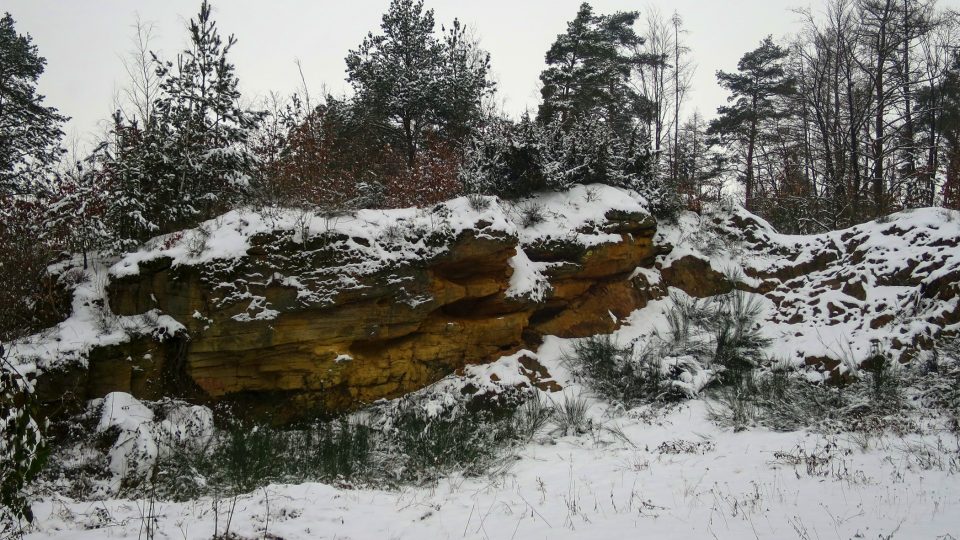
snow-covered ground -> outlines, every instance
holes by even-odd
[[[565,435],[549,428],[528,444],[504,456],[498,468],[479,478],[447,477],[433,485],[392,490],[350,489],[324,484],[272,485],[234,500],[203,499],[182,503],[118,500],[76,501],[48,492],[33,507],[37,519],[26,537],[36,539],[147,538],[147,521],[155,522],[155,538],[208,538],[228,530],[238,538],[518,538],[796,538],[960,538],[960,439],[946,419],[921,409],[907,413],[920,428],[903,434],[880,430],[828,434],[809,430],[785,433],[756,428],[737,432],[716,422],[710,411],[719,405],[701,397],[670,408],[650,406],[623,411],[580,386],[561,361],[571,342],[549,337],[535,355],[565,389],[548,397],[556,403],[572,395],[587,398],[592,426],[585,434]],[[930,335],[930,315],[957,309],[957,299],[920,295],[930,280],[960,269],[960,257],[952,246],[960,233],[960,217],[923,210],[833,233],[806,237],[778,235],[760,221],[752,239],[720,245],[722,235],[689,213],[673,226],[661,226],[659,240],[674,245],[673,252],[657,261],[664,267],[688,254],[707,260],[716,272],[752,269],[772,274],[784,265],[805,262],[827,251],[837,254],[835,264],[778,285],[781,299],[754,295],[764,310],[763,334],[774,342],[770,354],[814,375],[814,368],[802,366],[804,355],[832,353],[862,360],[875,339],[889,345],[896,327],[902,339]],[[420,238],[412,232],[436,228],[436,213],[363,211],[354,218],[330,221],[316,216],[305,222],[293,211],[274,215],[230,213],[208,224],[200,238],[196,231],[161,239],[111,265],[96,266],[74,296],[74,316],[53,330],[17,344],[26,372],[49,368],[53,359],[79,360],[91,346],[123,341],[141,323],[130,316],[100,320],[94,308],[103,295],[105,279],[137,272],[140,264],[163,256],[186,265],[243,256],[255,234],[277,230],[295,231],[308,237],[335,231],[369,254],[359,265],[381,265],[391,257],[422,257],[415,241],[399,252],[381,248],[392,236]],[[601,208],[642,213],[645,204],[613,188],[579,188],[538,201],[550,215],[543,223],[522,228],[517,210],[492,206],[476,211],[464,198],[447,203],[442,225],[457,232],[484,220],[492,231],[519,236],[520,245],[581,230],[602,218]],[[674,291],[633,314],[615,337],[624,344],[667,330],[665,312],[680,291]],[[128,413],[102,420],[101,430],[115,425],[137,434],[136,444],[149,445],[152,435],[142,422],[154,420],[152,412],[130,398],[114,394],[108,403]],[[520,250],[512,262],[511,294],[540,297],[548,287],[539,267]],[[467,375],[483,379],[493,373],[506,385],[517,372],[517,356],[467,370]],[[897,286],[889,276],[923,273],[916,287]],[[585,245],[610,240],[601,229],[578,234]],[[866,321],[888,312],[897,316],[889,323],[870,327]],[[202,407],[176,412],[212,423]],[[638,269],[652,285],[662,281],[657,269]],[[846,294],[843,287],[861,284],[863,299]],[[762,285],[759,277],[740,276],[750,287]],[[843,315],[832,315],[830,302],[845,305]],[[158,429],[177,432],[169,416]],[[687,381],[695,393],[708,379]],[[153,325],[177,325],[157,314]],[[791,323],[789,316],[803,309],[804,320]],[[436,385],[458,384],[450,378]]]
[[[960,485],[954,471],[931,467],[916,457],[914,447],[921,444],[932,453],[945,444],[943,459],[957,460],[955,435],[899,438],[888,436],[870,440],[866,449],[850,436],[825,436],[807,433],[739,432],[721,429],[708,420],[704,401],[694,401],[662,416],[631,415],[601,420],[602,405],[593,406],[597,421],[620,426],[630,443],[604,432],[531,444],[499,474],[477,479],[447,478],[434,487],[395,491],[345,490],[322,484],[274,485],[239,498],[229,530],[244,538],[612,538],[622,535],[656,538],[944,538],[960,533]],[[33,507],[39,522],[27,538],[142,538],[147,500],[79,502],[53,497]],[[216,522],[224,533],[229,501],[220,501],[220,520],[214,517],[214,500],[205,499],[186,503],[158,503],[152,510],[158,521],[157,538],[211,538]]]
[[[431,486],[394,490],[344,489],[325,484],[273,485],[239,497],[231,516],[232,500],[204,499],[183,503],[158,502],[151,508],[146,500],[73,501],[52,494],[34,506],[37,522],[27,538],[39,539],[145,538],[145,516],[156,516],[156,538],[207,539],[228,529],[239,538],[329,539],[406,538],[595,538],[636,537],[688,539],[693,538],[960,538],[960,439],[932,418],[922,419],[924,435],[780,433],[757,428],[739,432],[721,426],[711,418],[712,403],[699,399],[668,409],[644,407],[627,411],[616,410],[571,381],[559,358],[570,342],[550,337],[538,352],[539,360],[568,385],[563,393],[588,397],[592,427],[583,435],[561,436],[548,430],[502,462],[502,467],[479,478],[448,477]],[[620,337],[625,339],[653,321],[643,319],[653,313],[638,312]],[[477,369],[495,371],[510,366],[506,363]]]
[[[777,233],[769,223],[737,206],[714,208],[705,214],[683,213],[675,224],[658,227],[658,242],[673,245],[671,252],[658,258],[660,267],[669,266],[689,255],[708,262],[715,272],[734,275],[743,283],[766,291],[763,300],[768,309],[763,331],[778,344],[773,352],[780,359],[802,366],[806,357],[826,357],[852,365],[870,356],[875,346],[897,359],[916,342],[936,340],[942,332],[960,332],[960,294],[939,291],[954,288],[960,279],[960,212],[936,207],[908,210],[842,230],[812,235],[790,235]]]

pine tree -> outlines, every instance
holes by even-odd
[[[942,113],[939,118],[938,129],[944,142],[944,160],[946,164],[945,182],[943,188],[943,206],[953,209],[960,210],[960,50],[955,55],[951,68],[947,73],[941,87],[942,100]]]
[[[40,56],[30,36],[18,34],[14,27],[14,20],[7,12],[0,20],[0,194],[18,193],[22,194],[31,192],[31,183],[37,173],[44,171],[54,164],[64,152],[59,143],[63,134],[60,125],[67,120],[55,108],[43,106],[44,96],[37,94],[36,84],[45,67],[46,60]]]
[[[796,83],[787,74],[784,63],[790,51],[776,45],[770,36],[763,40],[758,48],[745,54],[739,61],[737,73],[717,72],[718,82],[732,94],[727,100],[734,104],[718,108],[718,117],[711,122],[710,133],[720,136],[723,140],[736,142],[741,148],[744,171],[742,180],[745,186],[745,206],[749,209],[753,206],[756,176],[755,171],[755,155],[762,122],[786,113],[777,98],[793,94]]]
[[[163,136],[163,156],[170,166],[158,180],[167,188],[162,199],[172,198],[170,212],[159,224],[162,231],[208,218],[237,200],[249,185],[254,158],[246,145],[248,136],[262,118],[262,114],[241,107],[239,85],[234,66],[227,57],[236,40],[232,34],[224,41],[211,17],[211,5],[204,0],[197,17],[189,21],[190,46],[179,55],[176,62],[158,62],[157,74],[160,80],[161,96],[154,106],[159,125],[146,127],[147,131],[154,129]]]
[[[465,26],[455,19],[444,36],[443,45],[444,57],[439,81],[438,106],[441,133],[445,139],[453,142],[458,146],[464,143],[473,132],[480,127],[483,119],[482,110],[482,100],[494,91],[496,85],[488,79],[490,68],[490,55],[479,48],[479,44],[470,37]]]
[[[565,33],[559,35],[546,56],[547,67],[541,74],[543,100],[536,117],[543,133],[544,175],[549,188],[562,189],[573,183],[598,182],[639,189],[653,201],[662,197],[662,190],[653,176],[648,124],[650,111],[650,102],[629,85],[632,73],[652,59],[635,53],[643,41],[632,28],[639,14],[635,12],[618,12],[611,15],[595,14],[590,5],[584,2]]]
[[[547,185],[544,174],[543,135],[538,125],[525,113],[517,123],[505,118],[488,118],[467,147],[464,164],[460,172],[460,178],[467,194],[492,194],[508,199],[517,199],[545,189]]]
[[[45,209],[44,228],[60,239],[60,244],[72,253],[79,253],[83,255],[84,268],[88,267],[88,252],[97,251],[106,245],[112,236],[103,217],[108,204],[108,192],[103,183],[104,177],[100,161],[103,157],[103,146],[99,146],[84,159],[75,160],[73,164],[65,163],[56,174],[50,202]]]
[[[111,248],[116,251],[123,251],[161,232],[161,226],[171,211],[167,205],[176,204],[177,195],[173,190],[171,164],[166,161],[164,151],[166,142],[158,124],[149,120],[144,127],[135,120],[125,121],[119,111],[114,114],[110,140],[105,148],[106,155],[103,171],[109,204],[105,218],[112,231]]]
[[[577,121],[590,118],[599,118],[621,138],[629,136],[634,129],[636,120],[649,114],[649,102],[632,89],[628,82],[633,71],[642,64],[633,53],[644,41],[633,28],[639,12],[618,12],[611,15],[596,15],[589,4],[583,3],[573,21],[569,22],[565,33],[558,36],[546,55],[547,68],[541,75],[543,101],[538,113],[538,121],[544,126],[557,120],[566,131]]]
[[[706,131],[706,123],[697,111],[680,129],[680,135],[677,141],[678,147],[673,149],[673,154],[677,156],[675,169],[676,177],[675,189],[682,205],[688,209],[698,211],[703,208],[703,203],[718,200],[721,190],[720,176],[724,168],[724,159],[710,143]]]
[[[242,107],[235,68],[227,57],[236,40],[232,35],[224,41],[211,17],[211,5],[204,1],[196,18],[190,20],[188,26],[190,46],[178,55],[176,63],[162,61],[152,54],[158,80],[158,93],[148,117],[129,119],[119,112],[115,113],[104,173],[111,195],[106,218],[118,235],[113,247],[121,249],[154,235],[193,225],[237,203],[248,190],[256,159],[248,145],[249,137],[264,115]]]
[[[489,57],[476,48],[476,44],[467,39],[465,30],[457,20],[443,40],[436,35],[433,10],[424,10],[423,0],[392,0],[382,20],[380,35],[369,33],[358,48],[350,52],[346,59],[348,79],[355,93],[356,105],[367,123],[377,127],[386,141],[402,148],[408,169],[414,169],[418,155],[425,148],[427,132],[441,132],[443,143],[458,143],[466,139],[480,115],[481,100],[493,90],[493,84],[488,81]]]

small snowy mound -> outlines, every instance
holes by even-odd
[[[162,420],[157,421],[154,411],[148,406],[127,393],[114,392],[99,401],[100,418],[96,429],[98,433],[108,434],[117,437],[108,452],[109,470],[113,478],[107,492],[116,493],[122,482],[129,482],[133,479],[142,479],[153,469],[157,459],[172,455],[180,447],[203,448],[210,440],[214,432],[213,413],[206,407],[176,403],[169,405]]]

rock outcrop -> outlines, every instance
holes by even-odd
[[[582,337],[615,331],[627,316],[673,289],[701,298],[739,289],[764,296],[763,332],[777,344],[771,355],[837,379],[879,351],[902,362],[960,328],[960,214],[928,209],[821,235],[783,236],[755,216],[736,208],[700,215],[682,214],[678,222],[658,228],[637,197],[614,187],[594,186],[541,196],[538,223],[525,218],[525,209],[491,201],[485,206],[459,199],[425,210],[364,211],[334,218],[287,211],[272,214],[234,211],[196,229],[159,238],[111,266],[108,278],[91,279],[74,293],[74,315],[52,331],[18,346],[18,354],[41,374],[36,387],[42,401],[80,403],[118,390],[146,400],[174,396],[208,404],[239,403],[258,415],[281,421],[310,414],[348,410],[418,390],[470,364],[482,364],[537,346],[545,336]],[[535,384],[554,385],[548,374],[520,362]],[[662,317],[669,301],[651,306]]]
[[[616,330],[621,320],[646,303],[652,292],[642,276],[634,276],[637,267],[650,267],[662,249],[654,245],[655,222],[644,210],[610,209],[559,234],[535,233],[481,216],[465,224],[424,229],[409,225],[360,237],[335,229],[314,234],[293,230],[262,230],[249,236],[242,251],[230,257],[199,258],[189,263],[176,260],[176,249],[156,250],[148,256],[116,265],[106,292],[111,313],[122,318],[143,320],[140,336],[118,345],[96,348],[88,356],[87,383],[76,392],[89,399],[119,390],[143,399],[176,396],[207,403],[238,402],[282,420],[310,413],[343,411],[420,389],[468,364],[484,363],[538,345],[543,336],[581,337]],[[217,233],[205,232],[209,251]],[[539,285],[524,291],[520,278]],[[157,325],[159,316],[176,323]],[[189,230],[178,242],[191,242]]]

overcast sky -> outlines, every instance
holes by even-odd
[[[12,13],[19,33],[30,33],[48,63],[39,87],[49,103],[74,119],[67,125],[67,136],[89,141],[101,121],[109,116],[118,89],[124,82],[121,56],[130,51],[135,17],[156,24],[155,48],[171,58],[186,41],[185,22],[197,12],[200,0],[1,0],[0,10]],[[272,90],[288,94],[300,85],[295,59],[300,58],[310,90],[318,94],[323,85],[336,93],[348,89],[344,79],[344,58],[348,50],[357,46],[368,31],[377,29],[388,0],[213,0],[214,14],[222,33],[234,33],[239,40],[232,54],[246,98],[262,97]],[[427,0],[427,6],[434,9],[438,23],[447,23],[455,17],[473,26],[492,57],[493,72],[499,86],[499,94],[509,112],[516,113],[537,106],[538,80],[546,50],[576,12],[580,0]],[[733,70],[739,57],[770,33],[779,38],[795,30],[797,17],[790,9],[810,5],[811,0],[678,0],[647,3],[625,0],[593,0],[596,12],[660,9],[668,18],[675,8],[684,20],[687,41],[697,65],[691,104],[709,117],[726,96],[714,82],[717,69]],[[960,7],[960,0],[942,0],[941,5]]]

